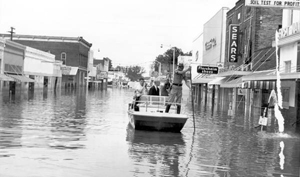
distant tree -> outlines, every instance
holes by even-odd
[[[173,48],[170,49],[169,49],[162,55],[158,55],[155,60],[156,61],[158,62],[154,62],[154,67],[155,71],[158,71],[159,65],[158,61],[159,62],[163,65],[169,65],[169,71],[171,71],[171,67],[173,63]],[[175,65],[177,65],[178,61],[178,56],[180,55],[184,55],[184,54],[181,49],[180,49],[176,47],[175,48]]]
[[[192,56],[192,51],[190,51],[183,54],[185,56]]]
[[[142,75],[146,72],[144,68],[140,66],[129,66],[131,67],[127,67],[126,77],[127,77],[132,81],[138,81],[138,79],[142,77]]]

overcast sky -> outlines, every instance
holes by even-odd
[[[58,36],[76,37],[81,36],[90,43],[93,43],[94,57],[99,58],[107,57],[112,59],[114,66],[119,65],[136,65],[150,62],[155,60],[156,56],[163,53],[168,49],[168,45],[176,46],[185,52],[192,51],[192,41],[202,33],[203,24],[209,20],[214,15],[223,7],[227,7],[232,8],[238,0],[142,0],[53,0],[49,1],[37,0],[0,0],[0,33],[7,33],[13,26],[16,30],[16,34]],[[163,48],[159,48],[161,44],[167,45]]]

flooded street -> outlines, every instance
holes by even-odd
[[[132,97],[132,91],[126,89],[108,88],[107,91],[92,91],[88,93],[79,90],[59,93],[43,93],[27,94],[10,98],[4,96],[0,98],[0,177],[94,177],[98,176],[113,177],[172,176],[177,177],[212,176],[217,177],[232,176],[250,177],[255,176],[299,176],[300,160],[300,135],[293,132],[281,134],[257,130],[248,122],[248,118],[241,113],[229,118],[224,112],[213,111],[206,107],[195,111],[196,128],[194,132],[192,112],[188,105],[182,111],[191,116],[181,132],[177,133],[135,131],[128,125],[127,106]]]

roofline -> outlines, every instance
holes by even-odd
[[[57,40],[62,40],[62,41],[66,40],[82,42],[83,43],[89,47],[93,46],[92,45],[92,43],[87,42],[84,38],[80,36],[78,37],[74,37],[58,36],[50,36],[34,35],[28,35],[14,34],[13,36],[13,40],[18,40],[35,39],[41,39],[52,40],[50,39]],[[0,36],[4,38],[11,37],[11,35],[9,34],[0,34]]]

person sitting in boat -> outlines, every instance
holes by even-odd
[[[159,80],[155,80],[153,86],[150,87],[149,91],[149,95],[153,95],[158,96],[160,95],[160,91],[159,87],[160,85],[160,81]]]
[[[135,111],[139,111],[139,107],[136,105],[140,102],[138,102],[140,99],[142,95],[147,95],[148,93],[147,84],[145,82],[144,78],[140,78],[139,81],[139,83],[135,89],[134,94],[134,98],[133,96],[134,102],[134,109]]]
[[[167,79],[162,88],[161,92],[161,96],[168,96],[170,92],[171,88],[170,80],[168,79]]]
[[[166,106],[165,112],[168,113],[171,106],[171,104],[175,102],[177,105],[177,114],[180,114],[181,108],[182,90],[182,81],[184,80],[187,87],[191,88],[191,86],[189,85],[185,74],[186,72],[191,70],[191,66],[188,68],[184,70],[184,66],[183,63],[179,63],[178,66],[178,68],[174,71],[174,75],[171,92],[169,93],[168,102]]]

